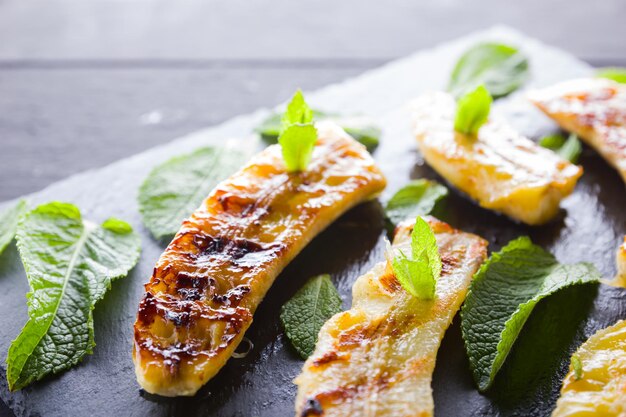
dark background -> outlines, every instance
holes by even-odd
[[[0,202],[32,192],[74,173],[101,166],[192,131],[263,106],[273,106],[289,97],[295,88],[313,89],[357,74],[414,51],[496,24],[507,24],[545,42],[566,50],[595,65],[626,65],[626,2],[622,0],[536,0],[514,1],[492,0],[439,0],[367,2],[363,0],[213,0],[205,1],[183,0],[0,0]]]
[[[496,24],[507,24],[545,42],[566,50],[596,66],[626,65],[626,4],[623,0],[567,1],[442,0],[366,2],[362,0],[275,1],[265,0],[160,1],[138,0],[0,0],[0,202],[33,192],[74,173],[101,166],[198,129],[261,107],[271,107],[288,98],[295,88],[312,89],[356,75],[413,51]],[[10,413],[0,401],[0,416]]]

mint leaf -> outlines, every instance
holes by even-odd
[[[575,134],[570,134],[566,140],[562,135],[556,134],[546,136],[540,139],[539,144],[543,147],[553,151],[563,158],[573,163],[576,163],[582,151],[582,146],[579,140]]]
[[[454,126],[456,131],[468,135],[476,135],[482,125],[487,122],[492,101],[491,97],[484,85],[480,85],[475,89],[467,93],[458,100]]]
[[[602,68],[597,71],[596,74],[598,77],[603,78],[610,79],[619,83],[626,83],[626,68],[610,67],[606,68]]]
[[[281,132],[283,132],[292,125],[299,124],[308,124],[313,122],[313,112],[307,104],[301,90],[298,89],[292,98],[281,118]]]
[[[313,148],[317,139],[317,131],[312,123],[307,125],[294,125],[290,126],[280,135],[279,139],[282,149],[283,158],[289,172],[297,172],[306,170],[312,156]]]
[[[405,290],[416,297],[424,299],[431,299],[435,297],[436,284],[441,272],[442,265],[435,236],[427,222],[418,216],[411,234],[411,241],[412,259],[409,259],[405,254],[401,252],[392,259],[392,268],[396,277]]]
[[[17,204],[5,210],[4,212],[0,213],[0,254],[2,253],[13,239],[15,235],[18,222],[19,219],[27,209],[27,204],[25,200],[20,200]]]
[[[571,358],[571,363],[574,373],[575,379],[579,381],[582,377],[583,371],[582,367],[582,363],[579,356],[577,354],[573,354]]]
[[[293,97],[281,119],[281,129],[278,141],[281,145],[283,158],[288,171],[293,172],[304,171],[310,161],[317,138],[317,131],[313,123],[313,113],[306,103],[302,92],[298,90]]]
[[[335,314],[341,312],[341,299],[336,289],[332,283],[329,275],[323,274],[312,278],[287,302],[282,306],[280,318],[288,338],[293,346],[303,359],[307,358],[313,353],[319,332],[324,323]]]
[[[140,239],[125,222],[115,219],[106,220],[102,226],[83,220],[77,207],[69,203],[54,202],[39,206],[25,215],[20,222],[17,231],[17,245],[24,265],[31,290],[27,296],[29,319],[19,335],[10,346],[7,359],[7,379],[11,390],[20,389],[50,374],[57,373],[74,365],[95,346],[92,309],[110,287],[113,280],[126,275],[138,260],[140,251]]]
[[[507,95],[521,86],[528,77],[528,60],[517,48],[508,45],[495,43],[481,43],[471,48],[463,54],[454,67],[447,90],[457,97],[483,83],[493,98],[497,98]]]
[[[434,181],[423,179],[418,179],[410,182],[395,193],[387,203],[385,208],[385,212],[387,217],[394,227],[399,223],[406,219],[428,214],[432,211],[436,203],[448,194],[447,188]]]
[[[381,134],[381,129],[373,122],[369,118],[361,116],[342,116],[337,114],[324,112],[324,111],[312,109],[314,119],[319,121],[324,120],[332,121],[344,129],[348,134],[367,148],[369,152],[372,152],[378,147]],[[273,113],[264,120],[255,130],[267,144],[272,144],[277,143],[281,128],[281,123],[282,115],[278,113]]]
[[[138,198],[139,208],[145,225],[157,239],[172,236],[178,231],[184,219],[197,209],[214,187],[222,180],[234,173],[245,161],[248,155],[244,152],[229,150],[217,147],[204,147],[186,155],[177,156],[155,167],[144,181],[140,188]]]
[[[512,241],[500,251],[493,254],[475,275],[461,313],[462,320],[461,325],[466,348],[474,378],[480,391],[485,391],[490,387],[511,349],[524,324],[539,301],[563,288],[577,284],[597,282],[601,276],[593,265],[585,263],[566,265],[559,264],[552,255],[533,243],[525,236]]]

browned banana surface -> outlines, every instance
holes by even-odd
[[[487,242],[478,236],[457,230],[433,218],[428,218],[429,223],[436,237],[443,265],[441,276],[437,283],[435,299],[429,300],[419,299],[407,293],[397,280],[387,262],[379,263],[368,273],[358,278],[353,287],[353,304],[351,309],[333,316],[321,329],[315,351],[306,362],[301,373],[294,382],[298,385],[296,404],[296,417],[322,416],[327,417],[349,416],[354,417],[401,417],[432,416],[434,407],[431,384],[438,349],[445,332],[463,301],[473,276],[487,256]],[[393,244],[393,250],[410,254],[412,222],[399,226]]]
[[[626,86],[608,79],[594,78],[567,81],[545,89],[532,92],[529,96],[530,100],[545,113],[553,119],[564,129],[577,134],[584,141],[593,148],[615,168],[626,183]]]
[[[251,323],[254,312],[278,274],[319,232],[352,207],[378,194],[385,186],[385,179],[364,147],[334,124],[321,122],[318,126],[319,136],[310,165],[304,173],[286,173],[279,145],[270,146],[252,159],[248,165],[216,187],[202,204],[182,226],[157,263],[139,307],[134,333],[133,357],[138,381],[146,391],[166,396],[192,395],[218,372],[234,351]]]

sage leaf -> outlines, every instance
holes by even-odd
[[[429,214],[434,208],[436,204],[448,194],[447,188],[435,181],[424,179],[418,179],[410,182],[395,193],[387,203],[385,207],[385,213],[387,218],[394,227],[406,219]]]
[[[27,204],[25,200],[20,200],[17,204],[0,213],[0,254],[3,252],[13,239],[15,235],[19,219],[21,216],[27,209]]]
[[[341,312],[341,299],[336,289],[332,283],[328,274],[312,277],[288,302],[282,306],[280,317],[287,337],[295,349],[304,360],[313,353],[319,332],[325,322],[335,314]]]
[[[7,380],[11,390],[20,389],[50,374],[54,374],[69,368],[79,362],[85,354],[91,353],[95,344],[94,337],[93,308],[111,286],[112,280],[126,275],[137,262],[140,252],[140,238],[127,223],[117,219],[110,219],[99,225],[82,219],[79,209],[70,203],[52,202],[38,207],[24,215],[17,228],[17,244],[31,289],[27,296],[29,319],[19,335],[10,346],[7,359]]]
[[[144,223],[156,239],[173,236],[179,229],[184,219],[197,209],[211,191],[219,182],[232,174],[246,161],[248,154],[242,151],[237,151],[216,147],[203,147],[189,154],[175,157],[155,167],[144,181],[140,188],[138,198],[139,208]]]
[[[464,53],[457,62],[454,68],[449,82],[448,89],[452,94],[458,97],[482,84],[486,87],[492,97],[497,98],[505,96],[519,88],[528,78],[528,61],[524,54],[514,47],[509,45],[488,42],[476,45]]]
[[[578,284],[599,282],[600,274],[593,265],[586,263],[562,265],[549,253],[534,244],[526,237],[521,237],[512,241],[500,251],[493,254],[483,265],[475,276],[461,311],[463,338],[474,378],[480,391],[484,391],[489,388],[509,353],[527,319],[539,301],[563,288]]]

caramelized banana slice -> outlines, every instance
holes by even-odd
[[[247,166],[217,186],[203,203],[182,226],[157,263],[139,308],[134,330],[133,358],[138,382],[148,392],[166,396],[192,395],[219,371],[234,351],[251,323],[254,312],[278,274],[317,234],[350,208],[378,194],[385,186],[385,179],[364,147],[334,124],[321,122],[318,126],[319,137],[308,169],[301,173],[286,173],[279,145],[271,146],[253,158]]]
[[[296,417],[383,416],[387,417],[432,416],[434,407],[431,383],[438,348],[445,332],[463,301],[473,276],[486,257],[487,242],[475,235],[461,232],[433,218],[428,218],[429,223],[437,239],[443,267],[433,300],[423,300],[412,296],[401,287],[388,263],[377,264],[370,272],[358,278],[353,287],[353,304],[351,309],[333,316],[321,329],[315,351],[304,365],[302,372],[295,380],[298,390],[296,408]],[[402,224],[398,227],[392,248],[410,255],[411,233],[414,222]]]
[[[565,378],[553,417],[613,416],[617,417],[626,415],[626,320],[622,320],[610,327],[599,331],[589,338],[577,351],[573,356],[570,371]]]
[[[454,121],[456,106],[453,97],[445,93],[434,93],[421,97],[412,103],[412,121],[419,148],[427,163],[449,182],[467,194],[483,207],[500,212],[530,225],[542,224],[550,220],[558,213],[560,201],[572,192],[578,179],[582,174],[582,169],[563,159],[554,153],[539,146],[504,123],[491,120],[481,127],[477,137],[471,137],[455,132]]]
[[[626,183],[626,85],[620,84],[611,80],[598,78],[590,78],[567,81],[552,87],[530,93],[529,98],[536,106],[553,119],[564,129],[576,134],[618,170],[622,178]]]

